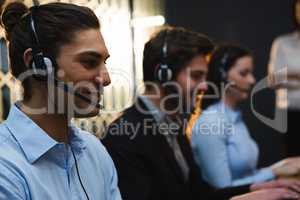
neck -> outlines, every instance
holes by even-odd
[[[159,90],[159,94],[155,93],[156,92],[152,90],[146,89],[144,93],[145,97],[146,95],[147,97],[151,102],[154,105],[160,110],[162,111],[160,103],[161,101],[162,96],[161,94],[161,90]]]
[[[164,109],[168,109],[167,105],[161,103],[166,103],[166,101],[163,101],[163,99],[165,96],[165,94],[162,88],[158,88],[160,89],[155,91],[154,90],[148,89],[145,90],[144,95],[148,97],[148,98],[161,112],[166,113],[166,110]],[[167,115],[172,119],[178,117],[179,113],[174,111]]]
[[[234,110],[236,109],[237,105],[237,103],[235,99],[231,95],[227,94],[222,98],[222,102],[223,101],[225,105]]]
[[[69,143],[68,132],[69,134],[69,127],[68,125],[70,120],[68,119],[66,115],[62,114],[51,113],[51,114],[47,112],[47,110],[44,112],[40,112],[43,114],[36,114],[32,112],[32,108],[47,108],[47,105],[43,105],[40,101],[35,101],[31,100],[27,102],[22,102],[21,105],[20,109],[30,118],[42,129],[52,138],[58,142],[65,143]]]

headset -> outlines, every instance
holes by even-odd
[[[229,87],[237,90],[241,92],[248,92],[248,90],[246,90],[240,87],[233,81],[228,81],[227,71],[226,73],[225,69],[228,64],[227,62],[228,62],[230,55],[228,52],[226,53],[225,53],[221,60],[220,64],[219,71],[221,78],[221,79],[225,84],[229,84]]]
[[[44,55],[40,47],[40,44],[36,29],[33,13],[35,12],[38,7],[39,6],[34,6],[31,8],[30,17],[30,28],[32,36],[32,59],[31,64],[30,62],[33,71],[33,75],[36,79],[41,80],[46,80],[47,77],[53,73],[53,64],[52,60],[48,57],[44,57]]]
[[[225,70],[229,57],[229,53],[225,53],[221,60],[221,61],[220,65],[221,64],[219,68],[219,70],[221,77],[222,81],[227,82],[228,82],[227,77],[227,72]]]
[[[63,88],[65,92],[71,93],[87,102],[92,104],[91,100],[84,96],[76,92],[70,88],[67,84],[63,83],[57,79],[56,79],[54,75],[56,70],[52,67],[55,66],[57,70],[57,64],[55,60],[48,57],[45,57],[42,51],[38,36],[34,19],[34,12],[38,9],[38,5],[36,5],[31,8],[30,13],[30,28],[32,36],[33,45],[32,46],[32,56],[33,58],[31,62],[31,66],[34,74],[32,75],[38,80],[46,80],[48,76],[52,75],[54,78],[54,80],[56,87],[59,83],[63,84]],[[83,184],[79,173],[78,165],[77,160],[74,153],[72,148],[71,147],[72,154],[75,161],[76,170],[79,181],[87,199],[88,200],[89,200],[89,197]],[[98,109],[101,106],[99,105]],[[98,104],[94,105],[97,106]]]
[[[172,78],[172,73],[173,75],[172,69],[168,66],[167,62],[168,54],[168,45],[167,41],[168,35],[168,30],[166,30],[164,41],[162,49],[162,54],[161,63],[159,64],[155,73],[156,74],[156,78],[159,82],[164,83],[170,81]]]
[[[47,79],[48,75],[53,77],[55,86],[62,86],[64,91],[71,94],[96,107],[97,108],[102,109],[104,106],[99,103],[93,102],[87,97],[79,93],[69,86],[62,81],[58,80],[55,75],[55,69],[59,69],[55,59],[50,57],[45,57],[41,48],[41,47],[38,35],[36,30],[36,26],[33,13],[38,9],[38,5],[31,7],[30,16],[30,27],[32,38],[32,56],[33,58],[31,62],[31,67],[33,71],[33,76],[35,79],[43,81]]]

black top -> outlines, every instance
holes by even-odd
[[[193,200],[197,199],[214,200],[224,200],[236,195],[243,194],[249,192],[249,185],[245,186],[235,187],[216,190],[201,179],[200,171],[194,160],[189,142],[183,134],[177,134],[179,144],[183,155],[189,167],[190,172],[188,181],[184,181],[182,171],[175,158],[174,153],[167,141],[165,136],[159,133],[157,124],[153,116],[149,113],[142,113],[135,105],[125,111],[124,114],[110,125],[102,142],[106,147],[114,162],[118,173],[120,191],[124,200]],[[140,105],[143,110],[147,110],[144,104],[139,99],[136,104]]]

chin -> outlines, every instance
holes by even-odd
[[[244,93],[244,95],[243,93],[241,99],[243,100],[247,100],[249,96],[249,94],[248,93]]]
[[[88,118],[97,116],[100,112],[100,109],[96,108],[88,112],[80,112],[82,113],[75,112],[74,117],[77,118]]]
[[[91,105],[84,102],[78,102],[76,107],[77,109],[74,110],[74,117],[77,118],[86,118],[93,117],[98,115],[100,111],[100,108],[94,107],[96,106],[91,106]]]
[[[86,102],[81,100],[82,99],[77,99],[76,104],[75,102],[76,107],[74,111],[74,117],[79,118],[86,118],[93,117],[98,115],[100,111],[100,108],[93,106],[90,104]],[[101,100],[97,101],[98,102]]]

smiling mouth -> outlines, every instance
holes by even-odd
[[[89,100],[94,100],[95,102],[95,99],[98,103],[101,99],[101,95],[103,94],[96,92],[91,93],[93,92],[84,92],[80,94],[84,96],[86,96],[84,97],[91,99]]]
[[[101,100],[101,96],[104,94],[99,91],[93,92],[92,92],[88,90],[78,90],[77,93],[79,95],[77,95],[80,99],[85,101],[86,102],[92,104],[96,104],[97,106]]]

